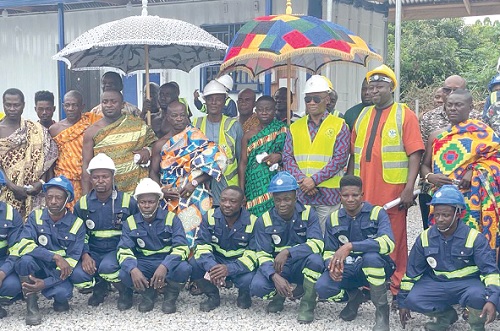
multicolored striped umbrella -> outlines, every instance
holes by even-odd
[[[245,24],[238,32],[230,44],[220,70],[222,74],[237,70],[244,70],[255,77],[266,71],[289,64],[316,72],[323,66],[329,63],[337,61],[349,62],[366,66],[368,59],[376,59],[381,61],[382,57],[375,52],[365,41],[347,29],[337,24],[309,16],[299,16],[284,14],[259,17]]]

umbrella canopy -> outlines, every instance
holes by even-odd
[[[208,65],[220,63],[228,46],[204,30],[192,24],[183,21],[143,15],[144,16],[133,16],[103,24],[85,32],[56,54],[53,59],[66,62],[69,68],[75,70],[89,70],[110,67],[115,68],[126,74],[138,70],[145,70],[146,63],[149,63],[149,69],[177,69],[187,72],[199,65]],[[146,53],[145,45],[148,45],[149,57]]]
[[[322,66],[335,61],[342,61],[365,65],[370,58],[382,60],[380,56],[359,37],[347,29],[334,23],[309,16],[297,16],[285,14],[259,17],[245,24],[237,33],[230,45],[221,68],[221,74],[236,70],[243,70],[249,73],[254,77],[270,69],[286,66],[289,62],[292,66],[304,68],[316,73]]]

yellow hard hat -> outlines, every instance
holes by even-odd
[[[332,91],[334,90],[332,82],[327,77],[322,75],[321,77],[326,81],[331,92]]]
[[[368,72],[366,75],[367,82],[369,83],[373,81],[382,81],[389,82],[392,81],[393,85],[393,87],[392,91],[394,91],[397,85],[397,81],[396,76],[393,70],[386,65],[384,64]],[[389,77],[390,81],[387,80]]]

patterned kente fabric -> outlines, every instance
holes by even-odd
[[[155,132],[139,118],[129,115],[122,115],[118,120],[98,131],[94,137],[94,155],[100,153],[104,153],[110,157],[114,162],[116,167],[115,184],[118,190],[132,194],[139,180],[149,176],[149,172],[148,167],[141,167],[134,162],[134,151],[138,151],[146,147],[151,146],[156,139]]]
[[[461,190],[466,200],[467,210],[464,221],[467,225],[482,232],[487,238],[492,248],[496,247],[499,226],[500,212],[499,208],[500,200],[500,139],[495,135],[493,130],[481,121],[471,119],[454,126],[440,134],[433,143],[433,152],[432,161],[434,174],[441,173],[452,179],[461,180],[468,169],[473,171],[470,190]],[[431,214],[430,222],[433,222]]]
[[[224,152],[220,150],[217,144],[211,141],[199,130],[189,125],[185,130],[169,139],[162,148],[161,152],[160,171],[160,181],[163,187],[176,188],[180,190],[188,183],[205,173],[219,182],[226,165],[227,158]],[[212,207],[212,199],[208,190],[204,184],[200,184],[195,189],[188,199],[182,198],[178,200],[164,201],[169,211],[175,212],[182,222],[188,239],[189,247],[192,247],[196,238],[197,231],[203,215]]]
[[[268,187],[271,179],[278,171],[270,171],[268,166],[265,162],[261,163],[257,163],[256,156],[265,152],[268,154],[277,153],[282,153],[286,137],[287,130],[285,124],[275,119],[259,132],[249,139],[247,146],[248,161],[245,173],[245,193],[247,201],[247,208],[250,213],[259,217],[267,211],[273,206],[273,202],[271,196],[268,192]]]
[[[57,147],[47,130],[41,124],[27,120],[21,119],[20,127],[8,137],[0,139],[0,167],[8,178],[16,185],[22,187],[26,185],[30,185],[40,180],[41,176],[48,170],[58,157]],[[43,193],[33,197],[28,195],[27,199],[23,200],[17,200],[14,196],[13,190],[5,189],[0,192],[0,200],[10,204],[19,211],[22,217],[26,218],[31,211],[44,205]]]
[[[82,194],[81,184],[82,164],[82,157],[83,135],[87,128],[102,118],[102,116],[91,113],[84,113],[79,121],[72,126],[62,131],[53,138],[57,145],[59,153],[59,157],[56,161],[54,170],[55,176],[65,175],[70,180],[73,186],[75,197],[73,201],[66,206],[71,209],[80,198]]]

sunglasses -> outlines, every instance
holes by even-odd
[[[321,103],[322,101],[325,97],[315,96],[305,96],[304,99],[305,103],[311,103],[309,102],[313,101],[317,104]]]

